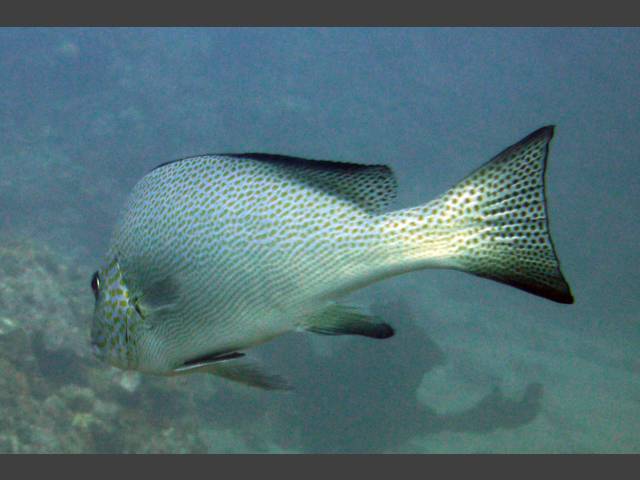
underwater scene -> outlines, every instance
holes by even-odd
[[[0,28],[0,453],[640,453],[640,225],[640,28]]]

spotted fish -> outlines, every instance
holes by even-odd
[[[396,192],[396,181],[388,166],[310,160],[271,154],[222,154],[193,157],[162,164],[143,177],[135,187],[115,230],[105,264],[94,275],[91,282],[96,300],[91,341],[98,356],[120,368],[167,375],[207,372],[262,388],[285,388],[285,382],[276,375],[269,375],[244,355],[246,350],[295,329],[324,334],[354,334],[383,339],[394,334],[391,326],[339,301],[342,295],[386,278],[425,268],[455,269],[500,282],[560,303],[573,303],[573,296],[561,272],[550,236],[545,199],[545,168],[553,126],[541,128],[499,154],[435,200],[420,206],[387,212]]]

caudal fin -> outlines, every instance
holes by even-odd
[[[405,254],[413,259],[414,267],[437,266],[457,269],[510,285],[557,302],[569,304],[574,301],[571,291],[560,270],[558,259],[550,236],[545,195],[545,170],[548,151],[554,128],[548,125],[536,131],[499,154],[437,199],[424,206],[402,211],[390,217],[390,223],[400,226],[413,225],[405,234]]]

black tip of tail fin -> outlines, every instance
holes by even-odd
[[[557,283],[556,286],[548,286],[532,283],[527,284],[515,282],[508,283],[513,286],[538,296],[563,304],[574,304],[574,298],[567,283],[559,270],[556,279]]]
[[[519,142],[508,148],[515,148],[524,144],[528,144],[530,140],[535,139],[542,137],[547,137],[548,141],[552,139],[555,131],[555,125],[548,125],[540,128],[536,130],[523,139]]]
[[[554,126],[545,126],[504,150],[457,185],[443,196],[445,210],[449,211],[450,222],[461,232],[455,255],[458,268],[478,276],[501,282],[559,303],[570,304],[575,300],[560,269],[560,264],[550,234],[547,210],[545,178],[549,144],[554,132]]]

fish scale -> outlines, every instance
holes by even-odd
[[[237,354],[288,331],[302,329],[328,334],[355,334],[384,339],[393,334],[391,327],[336,301],[347,293],[393,275],[426,268],[452,268],[501,282],[562,303],[574,301],[560,270],[549,232],[544,187],[545,168],[553,127],[544,127],[507,149],[433,201],[417,207],[385,213],[396,194],[396,181],[388,166],[319,161],[259,153],[210,155],[183,159],[160,165],[140,180],[134,188],[112,238],[106,264],[113,266],[97,271],[98,277],[113,277],[114,264],[119,277],[107,280],[127,294],[129,305],[124,323],[119,312],[119,335],[114,327],[111,289],[97,290],[92,338],[100,340],[99,354],[116,366],[163,374],[178,374],[205,371],[266,388],[278,383]],[[123,322],[128,335],[121,335]]]

